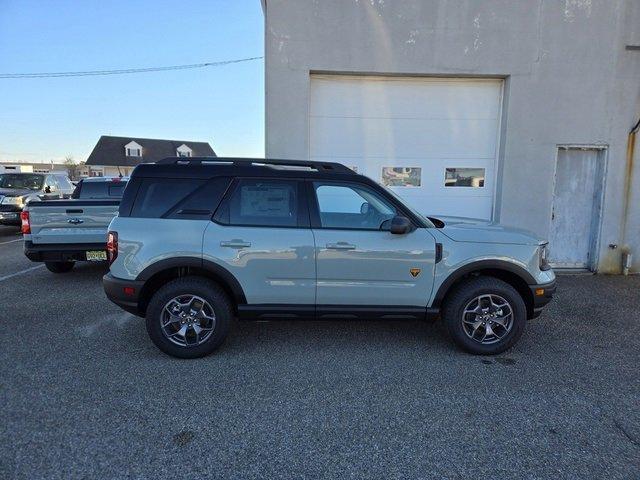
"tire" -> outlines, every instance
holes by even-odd
[[[45,265],[48,270],[53,273],[65,273],[70,271],[73,269],[75,262],[45,262]]]
[[[455,287],[445,300],[442,316],[449,333],[457,345],[469,353],[481,355],[495,355],[510,349],[518,340],[524,331],[527,317],[526,306],[522,297],[511,285],[497,278],[486,276],[479,276],[467,280]],[[486,317],[487,313],[496,317]],[[507,308],[512,312],[509,316]],[[508,329],[503,325],[509,325]]]
[[[199,358],[210,354],[218,348],[227,337],[233,317],[233,305],[225,292],[218,284],[204,277],[190,276],[173,280],[161,287],[152,297],[146,311],[146,329],[152,341],[160,350],[169,355],[180,358]],[[175,309],[175,315],[169,313]],[[201,330],[197,333],[196,326]],[[189,299],[194,297],[189,305]]]

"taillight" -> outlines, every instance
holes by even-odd
[[[22,234],[30,234],[31,232],[30,227],[30,223],[29,212],[27,211],[23,211],[20,213],[21,223],[21,230]]]
[[[118,253],[118,236],[117,232],[109,231],[107,237],[107,242],[106,246],[107,250],[107,256],[108,264],[110,265],[116,260]]]

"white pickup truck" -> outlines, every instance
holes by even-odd
[[[77,261],[106,261],[106,242],[108,225],[117,212],[128,178],[97,177],[84,179],[79,182],[70,199],[33,202],[26,205],[21,215],[21,227],[24,238],[24,253],[33,262],[44,262],[47,268],[54,273],[69,272]]]

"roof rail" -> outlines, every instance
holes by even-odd
[[[326,173],[337,173],[354,174],[354,171],[342,164],[333,162],[304,161],[298,160],[283,160],[248,158],[219,157],[170,157],[157,161],[156,164],[169,165],[228,165],[266,167],[288,169],[308,169]]]

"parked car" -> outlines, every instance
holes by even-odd
[[[33,202],[26,205],[22,214],[22,232],[24,236],[24,253],[33,262],[43,262],[51,272],[62,273],[70,271],[77,261],[107,261],[106,247],[107,229],[110,222],[117,212],[128,178],[117,178],[98,177],[84,179],[79,182],[69,200],[64,200]]]
[[[63,198],[70,198],[74,188],[67,176],[63,174],[19,173],[2,173],[0,177],[0,224],[20,226],[20,213],[27,203]]]
[[[430,318],[441,315],[454,341],[464,349],[475,354],[495,354],[512,347],[522,334],[527,320],[537,316],[555,292],[555,276],[547,261],[547,244],[532,233],[493,224],[424,217],[380,184],[337,163],[194,158],[139,165],[134,171],[116,216],[109,226],[107,249],[111,271],[102,278],[107,297],[129,312],[145,317],[148,334],[161,350],[176,357],[191,358],[207,355],[218,348],[227,335],[233,315],[252,318]]]

